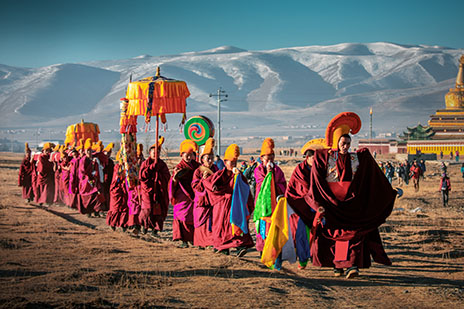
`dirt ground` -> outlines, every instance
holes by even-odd
[[[442,208],[439,192],[439,163],[429,162],[426,177],[419,192],[415,193],[411,185],[403,187],[405,195],[397,201],[393,213],[380,229],[386,250],[394,265],[387,267],[375,264],[369,269],[361,269],[361,276],[355,279],[334,278],[331,269],[311,267],[299,271],[297,265],[284,262],[282,271],[270,270],[260,263],[257,251],[253,251],[242,258],[220,255],[208,250],[203,251],[195,248],[180,249],[170,240],[172,216],[168,217],[166,229],[158,238],[131,235],[118,230],[114,232],[107,227],[103,218],[88,218],[64,206],[43,207],[23,201],[17,182],[17,174],[22,156],[0,152],[0,308],[22,307],[39,308],[46,307],[84,308],[99,307],[239,307],[252,308],[279,307],[308,308],[315,305],[324,308],[464,308],[464,187],[458,164],[449,166],[452,188],[449,208]],[[281,165],[288,179],[298,160],[281,158]]]

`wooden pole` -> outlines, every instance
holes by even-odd
[[[158,143],[159,129],[159,117],[157,113],[156,115],[156,119],[155,140],[155,146],[156,144],[155,151],[155,165],[158,161],[158,155],[159,151],[158,147],[159,147]]]

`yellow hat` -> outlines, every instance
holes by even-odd
[[[84,146],[84,150],[91,149],[92,149],[92,142],[91,138],[87,138],[89,139],[86,139]]]
[[[211,137],[209,138],[208,138],[203,149],[201,156],[205,155],[209,155],[214,154],[215,139]]]
[[[158,148],[162,148],[160,147],[164,144],[165,138],[162,136],[160,136],[158,140]],[[150,150],[156,147],[156,143],[154,143],[154,144],[150,146]]]
[[[327,148],[325,144],[325,139],[321,138],[317,138],[319,139],[313,139],[307,142],[301,149],[301,154],[305,155],[306,151],[311,150],[323,149]]]
[[[80,145],[75,148],[77,151],[78,151],[84,148],[82,147],[84,146]]]
[[[238,159],[238,158],[240,155],[240,150],[238,145],[236,144],[231,144],[226,150],[224,157],[224,160],[226,160],[230,161]]]
[[[358,133],[361,127],[361,121],[358,115],[352,112],[343,112],[334,117],[329,123],[326,130],[326,135],[325,140],[327,146],[335,150],[338,149],[338,142],[341,136],[349,133],[354,134]]]
[[[103,152],[108,152],[112,151],[112,150],[114,147],[114,143],[112,142],[110,143],[106,146],[107,147],[103,149]]]
[[[116,161],[121,162],[121,150],[120,148],[116,155]]]
[[[82,138],[83,139],[79,139],[79,146],[81,146],[81,148],[84,147],[85,140]]]
[[[47,142],[45,144],[44,142],[43,149],[44,150],[51,149],[52,145],[51,143]]]
[[[25,153],[29,153],[32,152],[30,148],[29,147],[28,143],[26,141],[25,146]]]
[[[181,154],[185,152],[187,153],[190,152],[195,152],[198,150],[198,146],[194,141],[187,139],[183,141],[180,146],[180,152]]]
[[[55,152],[59,151],[60,147],[60,144],[59,144],[55,145],[55,147],[53,149],[54,153]]]
[[[272,138],[266,138],[263,142],[261,150],[261,152],[260,156],[274,154],[274,146],[275,148],[274,142]]]
[[[143,153],[143,144],[139,143],[141,144],[137,144],[137,156],[141,156]]]
[[[95,146],[95,150],[96,152],[100,152],[103,151],[104,147],[102,141],[98,141]]]

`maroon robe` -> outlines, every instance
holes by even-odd
[[[228,176],[227,169],[222,169],[217,172],[203,182],[205,188],[208,192],[211,204],[213,207],[213,223],[212,227],[213,245],[217,250],[222,250],[237,247],[245,247],[250,248],[254,246],[253,241],[249,233],[241,235],[239,230],[234,235],[232,232],[232,227],[230,223],[230,213],[234,182],[234,174],[230,173]],[[254,207],[253,199],[250,193],[247,205],[250,215],[253,211]],[[245,183],[247,179],[242,175],[240,175]]]
[[[315,216],[315,211],[305,202],[305,195],[309,192],[310,184],[311,169],[306,160],[297,165],[291,176],[287,187],[286,196],[288,203],[295,213],[290,216],[290,221],[294,242],[296,239],[296,232],[298,224],[298,220],[302,219],[306,226],[311,227]]]
[[[125,182],[125,172],[123,168],[118,163],[114,167],[114,171],[112,180],[110,188],[109,199],[109,210],[107,214],[106,219],[107,225],[114,227],[128,227],[129,215],[129,210],[127,202],[128,200],[128,195]]]
[[[95,212],[99,212],[103,210],[103,204],[104,198],[101,192],[101,186],[98,165],[96,162],[84,155],[79,162],[78,175],[79,173],[79,192],[80,196],[79,211],[82,214],[89,214]]]
[[[41,204],[43,203],[52,204],[54,200],[55,182],[54,176],[53,163],[49,161],[50,155],[45,154],[41,154],[38,159],[37,170],[37,196],[36,201]]]
[[[110,189],[112,182],[112,181],[114,174],[115,165],[113,160],[106,155],[107,159],[107,160],[106,164],[103,169],[104,177],[104,181],[102,185],[102,192],[105,197],[105,210],[109,210],[110,198]]]
[[[193,242],[194,235],[193,212],[193,207],[194,193],[192,187],[192,181],[194,172],[200,165],[198,162],[193,160],[188,163],[182,160],[175,166],[184,174],[177,182],[171,177],[169,184],[169,197],[173,206],[173,241],[180,240],[187,242]]]
[[[354,266],[365,269],[371,265],[371,255],[376,262],[386,265],[392,265],[384,250],[379,233],[378,227],[383,224],[392,211],[396,195],[388,181],[367,149],[362,149],[357,152],[359,163],[357,171],[349,185],[345,198],[341,200],[337,199],[335,194],[330,188],[326,179],[327,173],[327,167],[331,153],[327,150],[317,150],[314,157],[314,162],[311,172],[311,182],[309,191],[305,198],[307,204],[317,211],[320,206],[325,208],[325,224],[321,229],[320,225],[315,233],[311,248],[311,254],[313,258],[313,264],[317,266],[343,268]],[[339,172],[343,181],[347,173],[351,173],[351,162],[340,155],[336,163],[338,168],[343,168]]]
[[[34,192],[33,187],[32,178],[34,170],[33,164],[32,164],[30,159],[28,159],[24,158],[21,164],[18,177],[18,186],[22,186],[22,195],[23,199],[32,200],[33,200],[34,196]]]
[[[193,216],[194,218],[194,245],[202,247],[213,246],[212,229],[212,206],[207,193],[203,184],[204,181],[202,168],[198,167],[193,174],[192,187],[195,193]],[[217,166],[213,164],[210,170],[214,173],[218,171]],[[207,178],[213,177],[210,174]]]
[[[72,205],[72,197],[70,193],[69,194],[70,172],[70,166],[71,168],[70,162],[63,159],[63,160],[60,164],[60,168],[61,172],[59,184],[59,190],[60,198],[63,203],[69,207],[73,206]]]
[[[140,168],[139,175],[141,195],[141,210],[139,216],[140,224],[146,229],[150,228],[154,230],[161,231],[163,230],[163,225],[167,215],[169,203],[168,186],[170,175],[169,169],[164,161],[158,158],[156,164],[154,159],[149,158],[143,162]]]
[[[78,209],[80,204],[79,185],[79,178],[78,174],[79,166],[79,158],[72,158],[70,162],[69,179],[68,194],[69,192],[70,206],[71,208]]]

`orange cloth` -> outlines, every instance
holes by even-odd
[[[231,144],[226,150],[224,157],[224,160],[232,161],[238,159],[238,158],[240,155],[240,150],[237,144]]]
[[[265,155],[274,154],[274,149],[275,145],[273,139],[271,138],[266,138],[263,142],[260,155],[261,156]]]

